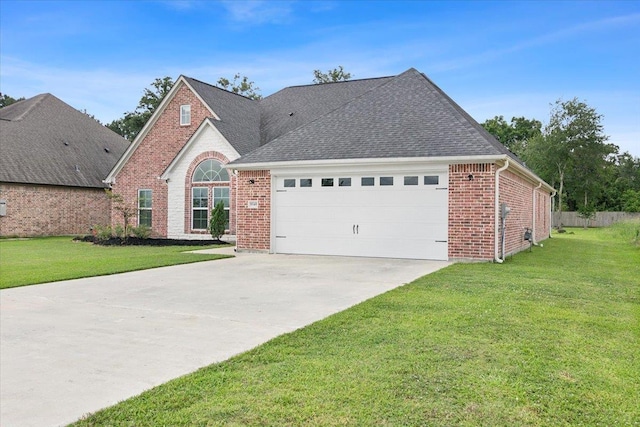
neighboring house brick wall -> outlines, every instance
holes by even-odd
[[[492,260],[494,255],[494,218],[495,206],[494,202],[495,184],[495,164],[468,164],[450,165],[449,172],[449,259],[477,259]],[[473,179],[469,180],[469,174],[473,175]]]
[[[152,189],[152,223],[153,235],[167,237],[168,199],[167,183],[158,179],[205,118],[211,116],[210,112],[186,86],[182,86],[177,91],[174,97],[169,103],[120,172],[116,177],[116,182],[112,186],[114,192],[123,196],[126,204],[137,208],[138,189]],[[187,126],[180,126],[180,105],[191,104],[191,124]],[[122,215],[114,209],[112,213],[112,224],[122,224]],[[134,225],[138,224],[135,218]]]
[[[237,178],[237,209],[236,213],[237,217],[237,250],[249,250],[266,251],[270,250],[271,197],[271,177],[269,171],[264,170],[260,171],[239,171]],[[258,202],[258,207],[254,209],[248,207],[249,201],[254,202]],[[252,179],[254,183],[250,183]]]
[[[7,200],[7,215],[0,218],[0,236],[12,236],[25,237],[59,235],[80,235],[89,234],[92,226],[97,225],[106,225],[110,223],[110,202],[103,189],[23,184],[1,183],[0,188],[0,199]]]

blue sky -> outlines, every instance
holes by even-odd
[[[342,64],[356,79],[398,74],[412,67],[426,74],[479,122],[497,115],[522,116],[547,122],[551,104],[558,99],[582,99],[604,116],[605,133],[623,150],[640,157],[640,1],[542,1],[536,2],[420,1],[33,1],[0,0],[0,92],[16,97],[50,92],[76,108],[94,115],[105,124],[136,107],[144,89],[157,77],[186,75],[209,83],[240,73],[249,77],[266,96],[286,86],[312,83],[314,69],[328,70]]]

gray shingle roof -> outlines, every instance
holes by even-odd
[[[413,68],[395,77],[288,88],[261,101],[262,115],[261,130],[263,142],[261,147],[241,157],[232,164],[334,159],[427,157],[493,155],[511,155],[509,151],[486,131],[424,75]]]
[[[50,94],[41,94],[29,99],[21,101],[0,109],[0,182],[23,183],[98,188],[105,187],[103,180],[126,149],[128,141],[83,113],[77,110]]]
[[[260,141],[260,107],[259,102],[208,84],[195,79],[184,76],[185,79],[198,94],[219,117],[219,121],[213,120],[214,125],[233,146],[240,155],[244,155],[258,148]]]

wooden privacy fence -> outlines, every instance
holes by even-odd
[[[616,222],[635,219],[640,220],[640,213],[616,212],[597,212],[594,218],[590,219],[588,223],[588,227],[606,227]],[[585,223],[585,219],[581,218],[577,212],[562,212],[561,217],[559,212],[552,212],[552,226],[557,227],[561,223],[563,227],[584,227]]]

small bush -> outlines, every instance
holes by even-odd
[[[119,224],[115,226],[113,230],[113,234],[117,237],[122,238],[128,237],[125,234],[125,228],[121,225]]]
[[[111,226],[97,225],[93,227],[93,233],[97,241],[103,241],[108,240],[113,237],[113,231]]]
[[[142,239],[147,239],[149,238],[151,234],[151,230],[148,226],[144,225],[141,225],[137,227],[131,227],[130,230],[131,234],[135,237]]]

